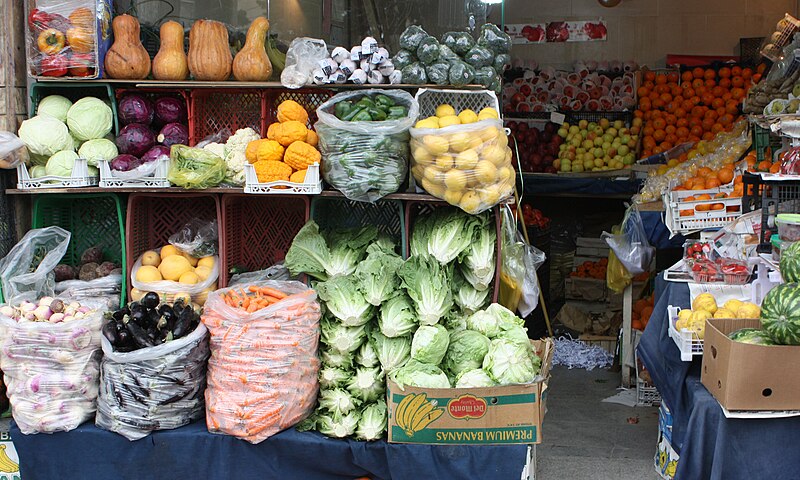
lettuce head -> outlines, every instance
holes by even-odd
[[[419,327],[413,336],[411,347],[411,358],[420,362],[435,365],[439,364],[447,351],[449,342],[449,334],[445,326],[438,325],[424,325]]]

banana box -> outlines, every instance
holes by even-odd
[[[0,480],[21,480],[19,464],[19,458],[10,437],[8,430],[8,422],[3,422],[0,426]]]
[[[542,442],[542,424],[546,409],[546,398],[554,347],[552,339],[530,341],[542,360],[540,380],[526,384],[482,388],[450,389],[413,387],[406,385],[403,390],[391,380],[387,380],[387,405],[389,410],[388,429],[388,442],[393,443],[481,445],[518,444],[538,444]]]

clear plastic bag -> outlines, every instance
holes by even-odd
[[[67,250],[71,236],[69,232],[59,227],[55,226],[30,230],[11,250],[0,262],[0,278],[3,296],[8,303],[18,303],[24,300],[32,301],[45,296],[53,296],[55,280],[53,270],[59,263]]]
[[[500,120],[487,119],[478,122],[435,129],[410,128],[412,157],[411,172],[418,185],[430,194],[460,208],[470,214],[476,214],[487,210],[514,194],[515,176],[511,160],[512,156],[505,131]]]
[[[298,37],[293,40],[290,45],[286,55],[286,65],[280,76],[282,85],[288,88],[299,88],[305,85],[309,85],[313,83],[313,72],[318,66],[319,61],[330,57],[327,46],[324,40],[305,37]]]
[[[618,294],[622,293],[626,287],[632,283],[633,277],[619,260],[613,249],[610,249],[607,267],[606,284],[611,290]],[[616,228],[614,233],[618,233],[618,228]]]
[[[231,289],[222,289],[210,294],[202,316],[202,322],[209,328],[211,355],[208,364],[206,399],[206,419],[209,432],[228,434],[256,444],[306,418],[313,410],[317,399],[319,362],[318,356],[320,308],[315,292],[300,282],[265,281],[254,286],[275,288],[289,295],[285,299],[252,313],[227,305],[221,296]]]
[[[622,222],[619,234],[612,234],[604,231],[601,236],[614,252],[617,258],[630,274],[635,276],[648,271],[656,250],[650,245],[638,208],[633,205],[628,207]]]
[[[102,317],[106,307],[98,303],[86,302],[81,304],[95,310],[83,319],[59,323],[19,321],[0,315],[0,336],[2,343],[0,354],[0,367],[4,373],[4,380],[12,407],[12,416],[23,434],[46,433],[72,430],[93,416],[96,409],[95,404],[98,392],[99,362],[102,355],[100,344]]]
[[[82,302],[88,300],[94,299],[101,302],[106,309],[111,310],[116,309],[120,304],[121,280],[123,275],[119,274],[112,274],[89,281],[75,280],[68,280],[55,283],[54,290],[57,295],[67,297]]]
[[[333,97],[319,107],[317,112],[319,120],[314,126],[319,136],[319,147],[322,157],[322,173],[324,180],[352,200],[374,202],[386,195],[397,191],[406,179],[409,159],[408,130],[417,118],[419,105],[409,93],[399,90],[381,90],[370,92],[359,91],[341,93]],[[334,110],[337,103],[367,96],[373,98],[379,95],[385,95],[394,101],[396,105],[408,108],[407,116],[397,120],[371,121],[343,121],[336,117]]]
[[[196,218],[183,226],[180,230],[169,237],[169,243],[183,252],[188,254],[196,258],[201,258],[207,256],[216,255],[218,251],[218,227],[216,221],[204,221]]]
[[[513,213],[508,208],[503,210],[503,236],[501,282],[499,302],[510,310],[519,312],[520,316],[524,318],[535,310],[538,305],[540,289],[536,272],[546,259],[544,252],[526,243],[522,235],[516,228],[517,223]]]
[[[211,272],[205,280],[195,284],[186,284],[168,280],[164,280],[153,282],[141,282],[137,280],[137,273],[142,264],[142,259],[140,256],[133,265],[131,273],[131,286],[143,292],[155,292],[162,296],[165,294],[170,294],[187,293],[192,296],[192,300],[196,303],[203,303],[197,301],[199,296],[202,296],[206,291],[214,290],[219,276],[219,257],[214,255],[214,265]]]
[[[197,148],[176,144],[171,147],[171,159],[167,179],[174,185],[186,188],[203,189],[217,186],[224,180],[227,166],[223,158],[201,148]]]
[[[101,366],[100,390],[97,405],[96,426],[118,433],[130,440],[137,440],[146,436],[152,431],[178,428],[202,417],[204,412],[204,393],[206,381],[206,362],[209,356],[209,345],[206,327],[200,323],[190,335],[157,346],[126,353],[116,352],[106,337],[101,338],[104,356]]]
[[[29,159],[29,155],[25,143],[14,134],[6,131],[0,131],[0,168],[5,169],[14,169],[19,165],[28,163]]]
[[[228,287],[232,287],[242,285],[249,285],[257,282],[261,282],[269,280],[278,281],[284,281],[293,280],[293,279],[287,267],[282,262],[266,269],[238,274],[232,276],[228,283]]]
[[[140,179],[152,176],[163,157],[168,161],[169,157],[165,156],[157,159],[157,160],[146,162],[131,170],[127,171],[110,170],[112,177],[117,179],[132,180]]]

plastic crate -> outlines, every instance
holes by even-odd
[[[105,188],[165,188],[170,186],[170,182],[166,179],[169,167],[169,160],[163,159],[158,161],[155,171],[147,177],[135,179],[127,179],[115,177],[107,161],[102,161],[98,162],[100,173],[100,177],[99,186]]]
[[[193,89],[190,97],[189,120],[190,144],[195,145],[208,136],[216,135],[226,129],[231,135],[238,129],[251,127],[263,137],[266,137],[267,126],[266,115],[266,97],[265,90],[251,89],[221,88]]]
[[[716,193],[731,193],[733,189],[723,188],[704,190],[684,190],[667,192],[664,196],[664,203],[666,207],[666,224],[671,233],[685,233],[712,228],[721,228],[742,215],[743,211],[742,204],[742,198],[737,197],[719,198],[713,198]],[[711,195],[712,199],[706,200],[685,201],[687,197],[706,193]],[[724,208],[715,210],[697,210],[698,207],[715,205],[720,203]],[[693,215],[681,215],[681,211],[694,210]]]
[[[741,63],[753,67],[760,63],[761,59],[760,47],[764,41],[764,37],[751,37],[747,38],[739,38],[739,55]]]
[[[83,159],[76,159],[73,168],[71,177],[54,176],[50,175],[32,179],[25,164],[21,164],[17,166],[17,171],[18,179],[17,188],[23,190],[66,188],[93,186],[99,185],[99,176],[89,176],[87,160]]]
[[[357,228],[372,225],[377,227],[379,231],[392,237],[401,247],[403,258],[407,258],[407,234],[403,203],[398,200],[380,200],[374,203],[358,202],[341,197],[325,196],[316,196],[311,201],[309,218],[313,220],[324,230],[329,230],[347,228]]]
[[[800,28],[800,21],[791,15],[786,13],[784,18],[777,24],[775,32],[779,35],[773,39],[774,34],[769,38],[764,40],[764,44],[760,51],[762,55],[775,62],[780,60],[784,57],[783,48],[787,46],[792,40],[795,34]]]
[[[136,94],[144,97],[152,101],[165,97],[170,97],[175,98],[183,102],[187,111],[187,129],[188,127],[188,119],[192,117],[190,112],[191,106],[191,90],[166,88],[117,88],[114,93],[117,104],[126,94]]]
[[[759,175],[745,173],[743,177],[744,192],[743,203],[744,212],[749,212],[761,209],[761,226],[758,252],[771,252],[770,237],[778,232],[774,217],[781,213],[800,213],[800,180],[783,180],[777,181],[765,180]]]
[[[72,233],[68,248],[62,260],[66,264],[75,265],[79,264],[81,254],[88,248],[96,246],[102,248],[105,259],[119,263],[124,273],[128,266],[125,245],[124,210],[120,197],[112,193],[101,193],[97,194],[58,194],[37,196],[34,202],[31,228],[41,228],[51,226],[58,226]],[[120,305],[124,304],[127,287],[127,279],[124,274],[121,281]]]
[[[321,193],[323,186],[319,171],[319,164],[315,164],[308,167],[304,183],[298,183],[286,181],[276,181],[265,183],[259,183],[253,164],[246,163],[245,166],[245,181],[244,192],[251,194],[302,194],[304,195]]]
[[[221,210],[219,198],[216,194],[198,193],[131,193],[128,198],[128,202],[125,233],[126,237],[126,256],[129,260],[127,267],[127,277],[130,278],[132,266],[141,254],[148,250],[157,249],[167,244],[169,237],[194,218],[209,221],[216,221],[220,226]],[[223,244],[220,238],[219,245]]]
[[[405,207],[405,241],[403,247],[404,251],[404,255],[410,255],[410,242],[414,224],[417,218],[420,216],[432,213],[436,208],[457,208],[450,205],[443,201],[407,201]],[[493,207],[490,214],[494,216],[495,226],[497,238],[496,254],[495,277],[491,286],[492,292],[492,302],[496,303],[499,297],[501,265],[502,225],[502,219],[499,207]]]
[[[570,112],[563,112],[568,123],[573,124],[577,124],[580,120],[585,120],[589,122],[598,122],[602,119],[606,119],[612,122],[619,120],[623,121],[626,127],[631,127],[634,116],[633,112],[627,111],[615,112],[617,111],[572,111]]]
[[[277,118],[277,108],[283,101],[290,100],[294,100],[306,109],[309,116],[307,127],[311,129],[318,118],[316,111],[318,107],[331,98],[336,93],[331,90],[312,88],[314,89],[303,88],[295,90],[272,90],[266,91],[265,112],[266,122],[267,126],[278,121]]]
[[[466,109],[470,109],[477,113],[487,107],[495,109],[498,113],[498,118],[500,118],[500,109],[497,97],[493,91],[485,90],[476,90],[474,91],[462,90],[432,89],[422,88],[416,92],[415,98],[419,105],[419,118],[423,118],[431,116],[435,116],[436,107],[442,104],[448,104],[452,106],[456,112],[460,112]]]
[[[111,106],[113,117],[113,133],[118,136],[119,129],[117,106],[113,88],[111,84],[99,82],[35,82],[31,84],[30,91],[31,106],[30,117],[35,116],[40,100],[50,95],[61,95],[73,102],[85,97],[95,97],[108,102]]]
[[[669,305],[667,309],[669,324],[669,336],[673,339],[681,354],[681,361],[692,361],[693,356],[702,355],[704,350],[704,341],[698,337],[695,333],[687,329],[677,330],[676,325],[678,318],[678,314],[682,308]]]
[[[637,401],[637,406],[655,406],[661,404],[661,396],[656,387],[642,378],[642,373],[646,370],[643,364],[639,359],[635,349],[634,353],[636,368],[636,379]]]
[[[753,136],[752,144],[757,156],[757,161],[760,162],[766,159],[766,154],[768,148],[774,153],[782,147],[782,142],[780,136],[772,134],[770,130],[752,122],[751,126],[752,138]],[[771,162],[772,158],[769,159]]]
[[[229,269],[234,266],[242,266],[249,270],[263,269],[283,260],[296,234],[305,224],[309,216],[310,204],[307,196],[281,196],[259,197],[243,194],[223,194],[221,202],[222,217],[220,231],[221,241],[219,287],[225,287],[230,277]]]
[[[14,197],[7,194],[6,189],[13,186],[13,175],[9,173],[4,174],[0,174],[0,258],[4,258],[17,242],[16,229],[16,219],[15,202]],[[0,302],[3,298],[0,294]]]

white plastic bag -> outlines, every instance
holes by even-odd
[[[619,260],[632,276],[638,275],[648,270],[656,250],[649,243],[638,208],[634,205],[629,205],[622,222],[620,234],[616,235],[604,231],[601,236],[614,252]]]
[[[309,85],[313,83],[313,77],[312,73],[318,66],[318,62],[329,57],[327,46],[324,40],[305,37],[298,37],[293,40],[290,45],[286,55],[286,66],[281,73],[281,81],[282,85],[288,88],[299,88],[305,85]]]
[[[14,134],[6,131],[0,131],[0,168],[7,169],[15,169],[19,164],[28,163],[29,155],[25,143]]]
[[[284,263],[281,262],[266,269],[236,274],[232,276],[228,283],[228,287],[232,287],[240,285],[249,285],[258,282],[262,282],[267,280],[280,281],[284,281],[293,280],[290,273]]]
[[[155,292],[162,296],[162,293],[187,293],[194,296],[208,290],[211,286],[215,285],[219,276],[219,257],[214,255],[214,265],[207,279],[196,284],[184,284],[174,281],[164,280],[153,282],[141,282],[136,279],[137,273],[142,264],[141,255],[135,262],[131,272],[131,286],[144,292]]]
[[[152,431],[178,428],[202,417],[204,410],[204,393],[206,381],[206,362],[209,356],[209,345],[206,327],[202,323],[187,336],[156,346],[125,353],[116,351],[105,337],[101,339],[104,356],[101,366],[100,390],[97,405],[96,426],[118,433],[131,441],[145,437]]]
[[[516,285],[518,300],[515,306],[513,301],[509,302],[514,308],[505,305],[510,309],[518,311],[521,317],[525,317],[532,313],[538,305],[540,288],[536,272],[546,259],[544,252],[526,243],[522,235],[516,227],[518,223],[508,207],[503,212],[502,274],[506,277],[506,283]]]
[[[120,304],[121,280],[123,275],[119,274],[112,274],[89,281],[75,280],[68,280],[56,283],[54,287],[55,294],[73,299],[82,302],[85,300],[95,299],[102,302],[105,308],[109,310],[116,309]]]
[[[30,230],[11,250],[6,257],[0,260],[0,282],[2,282],[2,292],[6,302],[15,304],[25,300],[33,301],[45,296],[53,296],[54,292],[55,277],[53,271],[59,263],[67,250],[71,236],[70,232],[55,226]]]
[[[155,160],[144,163],[133,169],[128,171],[124,171],[110,170],[112,177],[117,179],[132,180],[150,177],[154,173],[162,159],[162,157],[160,157]],[[169,158],[168,156],[163,156],[168,162]]]
[[[216,221],[206,221],[195,218],[183,226],[180,230],[169,237],[169,243],[185,253],[197,258],[214,255],[218,254],[218,229]]]

